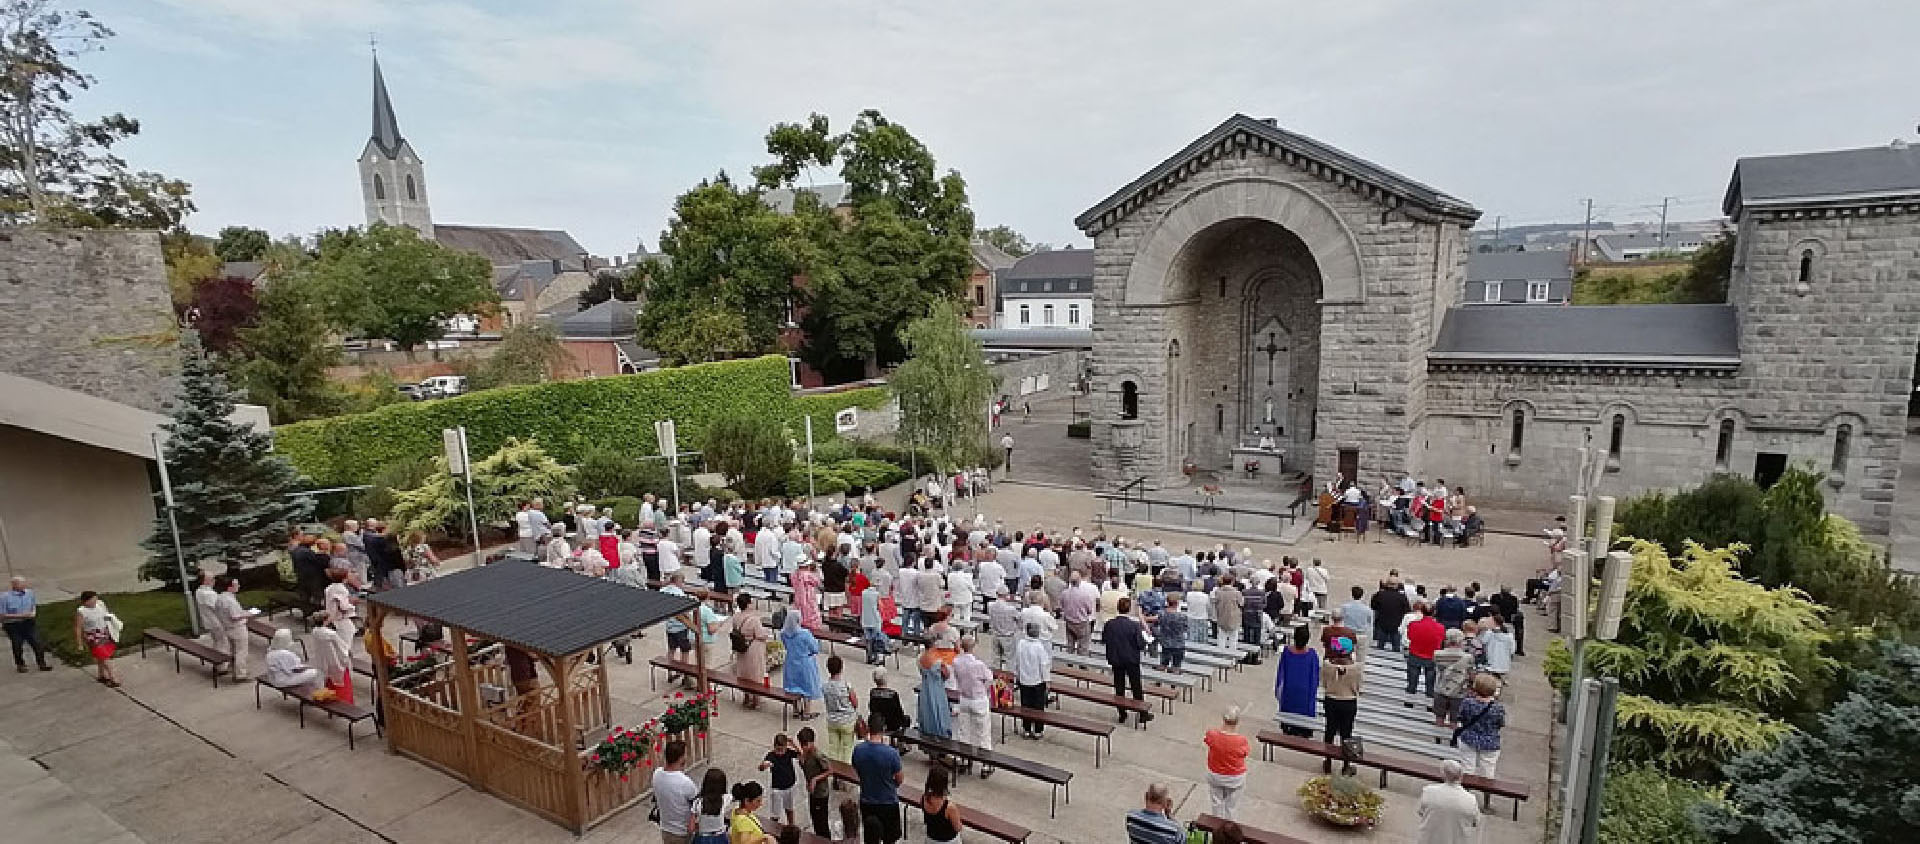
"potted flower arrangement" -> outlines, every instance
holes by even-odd
[[[633,770],[640,766],[651,766],[654,736],[654,722],[649,721],[637,731],[625,728],[616,728],[592,750],[587,760],[593,767],[626,781]]]
[[[416,679],[429,673],[441,660],[433,650],[419,652],[410,657],[396,661],[392,666],[389,676],[390,682],[396,684]]]
[[[674,701],[658,721],[662,733],[668,735],[683,735],[692,730],[697,730],[703,738],[717,706],[715,692],[709,692],[688,696],[682,691],[673,694]]]
[[[1301,785],[1297,791],[1304,809],[1311,815],[1333,825],[1345,827],[1373,827],[1379,819],[1385,801],[1383,797],[1350,774],[1316,776]]]

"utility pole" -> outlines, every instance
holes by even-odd
[[[1496,251],[1500,250],[1503,215],[1496,215],[1494,231],[1494,246]]]
[[[1581,247],[1580,251],[1581,263],[1588,262],[1591,246],[1591,228],[1593,212],[1593,198],[1588,198],[1584,200],[1586,207],[1585,222],[1583,223]]]
[[[1660,248],[1664,249],[1667,226],[1668,210],[1670,201],[1675,197],[1663,197],[1662,201],[1659,231],[1657,239]]]

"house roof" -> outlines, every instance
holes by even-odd
[[[481,255],[495,266],[513,265],[530,260],[560,261],[561,269],[578,270],[583,268],[583,258],[589,253],[567,231],[526,228],[448,224],[434,224],[434,237],[441,245]]]
[[[1723,212],[1737,219],[1742,209],[1797,204],[1848,204],[1895,199],[1920,199],[1920,148],[1897,142],[1888,145],[1855,149],[1744,158],[1737,160],[1723,203]]]
[[[1086,278],[1091,279],[1094,274],[1094,251],[1090,249],[1060,249],[1034,252],[1020,258],[1000,275],[1001,280]]]
[[[370,596],[368,600],[403,613],[449,625],[532,652],[552,656],[572,654],[613,639],[630,634],[697,607],[695,598],[636,588],[522,560],[506,559],[492,564],[444,575],[401,589],[390,590]]]
[[[50,436],[148,459],[154,455],[152,436],[169,418],[160,414],[13,374],[0,373],[0,424],[22,428]]]
[[[1093,334],[1090,328],[1075,329],[1053,328],[1031,328],[1027,329],[969,329],[970,336],[989,350],[1028,349],[1067,349],[1078,348],[1091,349],[1093,342]]]
[[[496,265],[493,270],[493,282],[497,293],[504,301],[533,301],[558,277],[550,260],[531,260],[509,265]]]
[[[1735,312],[1731,305],[1703,305],[1516,306],[1493,308],[1453,307],[1447,311],[1438,339],[1428,356],[1431,362],[1538,363],[1738,366],[1740,356]]]
[[[1657,232],[1621,232],[1594,236],[1593,241],[1595,247],[1606,260],[1623,260],[1627,251],[1637,249],[1676,250],[1691,246],[1696,247],[1718,238],[1719,233],[1707,234],[1669,231],[1662,242]]]
[[[1569,251],[1548,251],[1469,253],[1466,280],[1473,282],[1496,280],[1567,280],[1573,277]]]
[[[389,159],[398,157],[404,139],[397,125],[397,120],[377,57],[373,59],[373,89],[371,144]]]
[[[630,339],[634,337],[637,310],[635,303],[616,299],[610,299],[559,319],[558,330],[562,337],[572,339]]]
[[[1279,128],[1273,118],[1258,119],[1242,114],[1236,114],[1168,159],[1075,218],[1075,225],[1090,237],[1115,222],[1122,208],[1137,197],[1155,194],[1186,177],[1189,165],[1230,148],[1241,149],[1253,144],[1274,155],[1287,158],[1297,157],[1329,169],[1328,178],[1345,176],[1433,214],[1470,222],[1479,218],[1480,212],[1464,201],[1315,139]]]
[[[266,263],[258,261],[231,261],[223,263],[219,272],[219,278],[239,278],[256,282],[265,275]]]
[[[791,214],[794,210],[796,194],[801,192],[815,194],[824,208],[834,208],[849,202],[850,188],[844,184],[837,183],[801,188],[784,188],[768,190],[762,193],[762,201],[781,214]]]
[[[974,240],[970,245],[973,259],[977,265],[991,272],[1005,269],[1012,266],[1018,259],[1014,256],[1010,255],[993,244],[978,240]]]

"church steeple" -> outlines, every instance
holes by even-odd
[[[400,132],[392,103],[377,56],[373,60],[372,127],[358,164],[367,222],[411,226],[429,240],[434,237],[423,162]]]
[[[373,94],[371,143],[389,158],[397,157],[403,139],[398,128],[397,121],[377,56],[373,57]]]

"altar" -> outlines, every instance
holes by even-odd
[[[1230,449],[1232,477],[1250,481],[1266,479],[1276,480],[1283,474],[1285,451],[1276,447],[1257,445],[1251,446],[1241,445]]]

